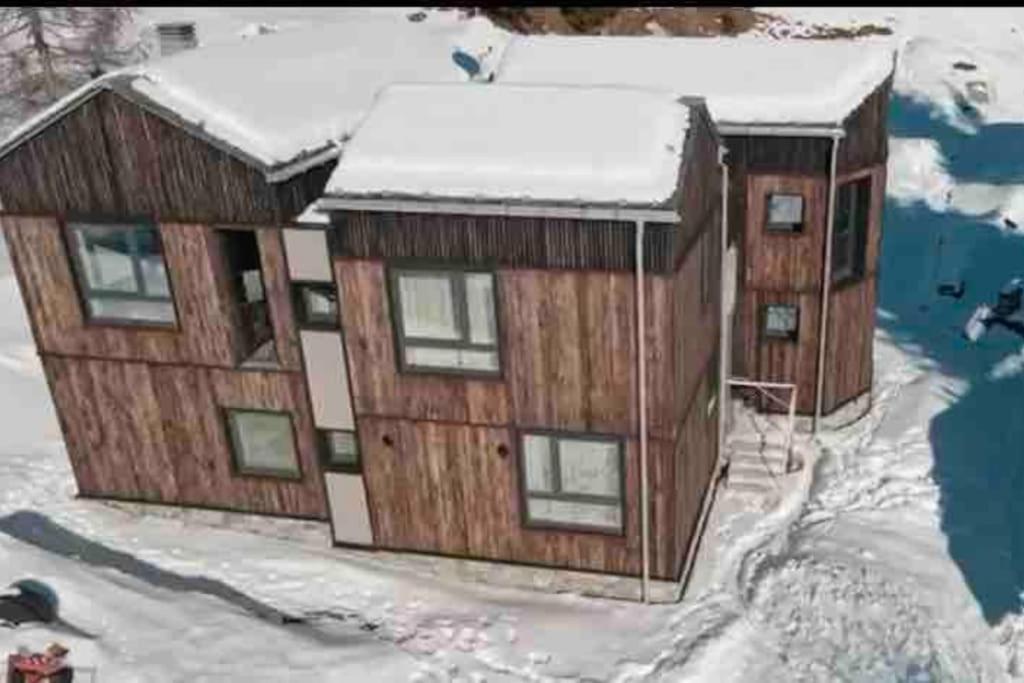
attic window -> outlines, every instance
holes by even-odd
[[[768,231],[775,232],[797,233],[802,231],[804,219],[803,215],[804,207],[803,196],[793,194],[773,194],[768,194],[766,227]]]

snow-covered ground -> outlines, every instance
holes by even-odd
[[[959,333],[975,304],[990,301],[1008,278],[1024,274],[1024,226],[1024,144],[1024,90],[1020,90],[1024,10],[771,8],[771,12],[808,23],[872,22],[892,27],[904,41],[891,114],[890,174],[881,270],[874,401],[868,417],[823,439],[822,456],[788,481],[780,504],[768,512],[728,492],[716,508],[692,592],[682,604],[656,607],[454,583],[324,547],[305,523],[263,522],[270,535],[203,525],[192,516],[140,515],[116,506],[73,499],[74,487],[13,276],[5,257],[0,260],[0,404],[4,428],[0,443],[0,585],[30,575],[51,583],[61,596],[66,627],[0,630],[0,653],[61,639],[79,664],[99,666],[99,681],[303,680],[466,681],[998,681],[1024,678],[1021,596],[1024,574],[1024,340],[996,328],[972,346]],[[936,296],[937,284],[963,279],[967,288],[961,301]],[[224,35],[260,19],[255,10],[241,22],[220,15]],[[971,100],[969,81],[984,81],[989,102]]]

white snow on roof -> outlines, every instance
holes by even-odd
[[[378,90],[391,82],[462,82],[469,78],[452,60],[452,50],[457,47],[480,56],[485,71],[494,65],[510,35],[482,17],[464,18],[457,12],[429,11],[421,22],[410,22],[404,14],[366,10],[319,26],[293,28],[244,40],[226,40],[133,66],[117,73],[136,76],[130,86],[139,94],[203,129],[206,133],[246,153],[267,166],[277,166],[340,142],[350,133],[370,107]],[[64,109],[74,99],[101,85],[105,78],[80,88],[25,122],[9,135],[1,147],[5,147]]]
[[[390,195],[656,204],[669,199],[676,188],[681,155],[688,122],[688,109],[667,92],[622,88],[514,86],[494,84],[402,85],[387,88],[348,145],[325,190],[328,195]]]
[[[452,48],[467,39],[478,42],[485,28],[493,29],[485,37],[502,44],[507,38],[483,19],[454,22],[415,22],[384,15],[367,15],[358,19],[311,29],[265,35],[254,40],[210,46],[144,65],[132,86],[147,97],[203,127],[210,134],[233,145],[269,165],[285,163],[304,153],[318,150],[345,137],[365,114],[379,88],[393,81],[421,82],[425,81],[458,82],[468,78],[451,60]]]
[[[780,40],[757,38],[694,38],[554,36],[518,36],[506,47],[497,78],[505,83],[571,83],[595,85],[630,85],[666,89],[680,95],[703,96],[715,121],[739,124],[807,124],[840,123],[893,69],[891,40],[836,41]]]

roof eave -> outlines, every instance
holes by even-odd
[[[551,202],[502,199],[475,200],[461,198],[410,196],[370,196],[335,194],[327,194],[316,202],[315,210],[324,213],[332,211],[384,211],[441,214],[477,215],[588,220],[663,223],[677,223],[680,219],[679,213],[666,202],[654,204],[603,204],[580,202]]]

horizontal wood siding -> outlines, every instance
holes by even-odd
[[[19,214],[70,214],[114,216],[145,215],[167,222],[280,224],[319,196],[333,162],[312,169],[276,187],[267,183],[262,172],[115,93],[105,91],[84,102],[0,160],[0,194],[5,212]]]
[[[313,430],[301,374],[242,372],[109,361],[72,359],[44,356],[43,362],[65,433],[65,441],[81,494],[180,505],[206,506],[247,512],[323,519],[326,514]],[[221,410],[225,407],[252,408],[287,412],[292,414],[303,478],[299,481],[234,475],[232,471],[232,457]]]
[[[345,211],[332,213],[331,251],[335,258],[386,259],[414,259],[465,265],[482,265],[568,269],[595,269],[632,270],[635,266],[635,223],[625,221],[598,221],[567,219],[390,212]],[[648,224],[646,228],[645,259],[650,272],[669,272],[677,243],[677,226]]]
[[[625,523],[625,536],[523,528],[518,467],[518,435],[514,429],[408,420],[364,417],[360,419],[360,442],[364,457],[364,472],[373,519],[376,543],[381,547],[421,551],[634,575],[640,573],[639,524],[639,465],[636,440],[627,440]],[[674,473],[671,444],[654,439],[650,445],[652,489],[652,574],[660,578],[673,578],[673,558],[677,556],[674,522],[670,517]],[[508,451],[504,457],[498,452],[501,445]]]

